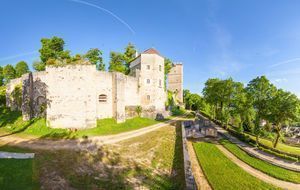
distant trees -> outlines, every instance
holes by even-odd
[[[0,85],[1,87],[4,83],[4,78],[3,71],[3,67],[0,66]]]
[[[291,122],[297,121],[300,116],[299,110],[300,105],[299,100],[296,95],[286,92],[281,89],[277,89],[265,76],[260,76],[250,81],[248,85],[244,88],[243,84],[232,80],[232,78],[222,80],[215,78],[207,80],[204,87],[203,92],[205,102],[209,104],[211,109],[211,116],[216,119],[220,120],[225,127],[230,122],[236,126],[240,130],[247,130],[255,134],[257,143],[259,142],[259,137],[266,128],[262,123],[266,122],[275,126],[273,129],[276,133],[276,137],[274,141],[274,146],[275,148],[281,136],[280,135],[282,125]],[[185,99],[187,107],[190,103]]]
[[[115,52],[114,51],[110,52],[110,58],[109,67],[109,71],[114,71],[123,73],[127,75],[130,73],[130,63],[135,57],[136,53],[136,49],[134,45],[130,43],[125,47],[125,53]]]
[[[26,62],[25,61],[21,61],[17,63],[15,67],[16,75],[16,77],[20,77],[24,74],[28,73],[29,72],[29,68]]]
[[[10,81],[12,79],[16,78],[16,71],[14,67],[11,65],[10,64],[6,65],[3,69],[3,74],[4,80],[6,83]]]
[[[96,65],[98,70],[103,71],[105,70],[105,64],[103,63],[102,52],[102,51],[97,48],[93,48],[91,49],[83,56],[87,59],[93,64]],[[78,54],[77,57],[79,56]]]

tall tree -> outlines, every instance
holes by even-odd
[[[70,52],[65,50],[64,51],[64,47],[65,43],[63,39],[55,36],[51,38],[42,38],[41,40],[42,46],[40,50],[39,49],[40,55],[41,63],[38,64],[37,63],[35,68],[42,69],[43,69],[45,68],[46,67],[41,65],[46,65],[48,60],[51,59],[62,59],[60,60],[70,59]]]
[[[130,72],[130,62],[135,58],[137,50],[136,49],[134,45],[130,43],[126,46],[125,51],[123,56],[124,56],[125,65],[126,69],[125,73],[127,76]]]
[[[111,52],[110,54],[109,71],[115,71],[125,73],[126,71],[126,67],[124,63],[124,58],[123,54],[116,52]]]
[[[7,83],[12,79],[16,78],[16,72],[13,66],[9,64],[7,65],[3,68],[3,74],[5,82]]]
[[[270,109],[270,104],[273,97],[276,91],[276,87],[270,83],[268,79],[264,76],[262,76],[254,79],[249,82],[246,89],[253,101],[253,104],[256,111],[256,115],[254,131],[254,132],[256,136],[257,145],[259,142],[259,137],[262,130],[263,129],[261,125],[262,120],[267,120],[269,111]]]
[[[272,123],[276,125],[274,129],[276,133],[276,137],[273,145],[275,149],[277,145],[281,136],[281,133],[282,125],[286,124],[289,122],[295,121],[299,115],[299,100],[296,95],[293,94],[289,92],[286,92],[281,89],[279,89],[271,99],[270,104],[271,102],[269,118]]]
[[[3,71],[3,67],[0,66],[0,85],[1,87],[4,83],[3,78],[4,80]]]
[[[207,103],[209,103],[212,107],[212,117],[215,118],[216,118],[218,106],[219,106],[218,100],[219,102],[219,94],[217,86],[219,82],[220,84],[220,79],[216,78],[210,78],[212,79],[208,79],[205,83],[205,86],[202,92]]]
[[[91,49],[83,56],[88,59],[91,63],[96,65],[98,70],[105,71],[105,64],[103,62],[102,53],[103,52],[98,49],[98,48],[95,48]]]
[[[16,77],[20,77],[24,74],[29,72],[29,68],[26,62],[25,61],[21,61],[17,63],[15,67],[16,73]]]

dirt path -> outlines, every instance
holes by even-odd
[[[226,156],[236,164],[250,174],[268,183],[273,184],[273,185],[284,189],[295,190],[299,190],[300,188],[300,184],[296,184],[289,182],[283,181],[272,177],[260,171],[253,168],[242,161],[240,160],[230,152],[221,145],[216,145],[222,152],[225,156]]]
[[[210,190],[212,189],[209,184],[199,164],[195,153],[192,144],[192,142],[188,141],[187,142],[187,146],[191,163],[192,171],[194,175],[195,180],[197,184],[197,187],[202,190]]]
[[[153,131],[162,127],[167,126],[181,118],[175,118],[171,120],[163,123],[159,123],[151,126],[136,130],[119,134],[114,135],[102,136],[89,137],[88,139],[71,139],[51,140],[35,138],[34,137],[28,138],[23,138],[13,135],[2,137],[0,139],[0,143],[26,148],[35,149],[47,150],[62,149],[70,149],[77,150],[86,149],[91,150],[95,149],[100,146],[106,144],[113,144],[125,140],[142,135],[149,132]]]

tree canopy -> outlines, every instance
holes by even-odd
[[[102,53],[103,52],[98,49],[98,48],[95,48],[91,49],[83,56],[91,62],[91,64],[92,64],[96,65],[98,70],[104,71],[105,69],[105,64],[103,62]],[[78,55],[77,56],[78,58]]]
[[[6,83],[10,81],[12,79],[16,78],[16,73],[15,68],[11,65],[10,64],[6,65],[3,69],[3,76]]]
[[[29,72],[29,68],[26,62],[25,61],[21,61],[17,63],[15,67],[16,75],[16,77],[20,77],[24,74]]]

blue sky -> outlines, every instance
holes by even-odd
[[[294,0],[205,0],[154,0],[150,1],[140,0],[129,0],[123,1],[107,0],[0,0],[0,65],[13,64],[21,60],[25,60],[30,64],[39,58],[40,38],[45,37],[59,36],[65,40],[66,46],[73,54],[86,52],[89,48],[100,48],[104,53],[104,59],[107,64],[110,51],[122,51],[128,42],[134,43],[140,52],[152,46],[172,60],[183,62],[184,66],[184,87],[194,92],[201,92],[205,81],[211,77],[226,78],[230,76],[236,80],[245,83],[257,76],[266,75],[276,86],[295,93],[300,97],[300,1]]]

